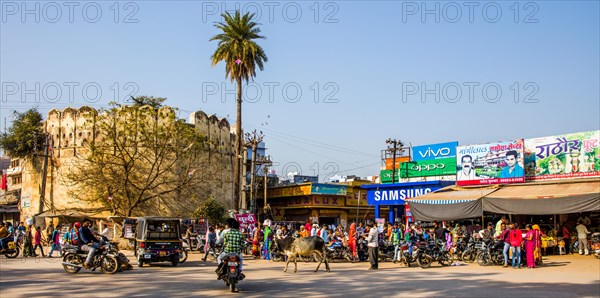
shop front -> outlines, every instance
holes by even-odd
[[[268,190],[268,202],[271,208],[272,216],[275,221],[282,221],[307,222],[331,225],[338,225],[347,226],[349,222],[364,218],[373,212],[373,208],[369,208],[366,199],[366,192],[357,186],[336,184],[316,183],[302,183],[304,184],[291,185],[272,188]]]
[[[438,181],[411,182],[403,183],[379,184],[364,185],[360,187],[367,191],[367,203],[374,208],[374,217],[379,218],[386,217],[389,222],[403,221],[401,219],[405,214],[405,200],[427,194],[447,186],[455,184],[453,181]],[[383,207],[387,207],[387,214],[382,213]]]

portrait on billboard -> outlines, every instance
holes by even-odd
[[[457,185],[473,185],[490,184],[511,183],[524,182],[523,151],[523,139],[518,140],[458,147],[456,160],[457,166]]]

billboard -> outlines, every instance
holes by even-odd
[[[600,131],[592,131],[529,139],[525,139],[525,178],[529,181],[600,176],[600,143],[599,139]]]
[[[400,172],[399,176],[403,178],[424,177],[431,176],[456,175],[456,161],[455,156],[451,158],[431,159],[427,160],[415,161],[411,162],[403,163],[398,171]]]
[[[397,170],[400,166],[400,163],[406,162],[410,161],[410,156],[399,156],[395,158],[395,167]],[[388,170],[392,170],[392,165],[394,162],[393,158],[386,158],[385,163],[385,169]]]
[[[381,183],[391,183],[392,181],[392,175],[393,171],[391,170],[382,170],[381,169],[380,174]],[[396,170],[394,176],[395,176],[394,180],[395,182],[399,182],[400,178],[400,169]]]
[[[439,189],[442,187],[438,185],[433,186],[425,186],[413,187],[398,189],[381,189],[369,190],[367,193],[367,200],[369,205],[404,205],[406,199],[420,196]]]
[[[416,146],[412,148],[413,161],[429,160],[433,160],[449,158],[454,158],[456,155],[456,149],[459,142],[447,142],[445,143],[432,144],[428,145]]]
[[[456,165],[457,171],[457,185],[471,185],[490,184],[511,183],[524,182],[523,155],[523,139],[510,141],[457,147]]]

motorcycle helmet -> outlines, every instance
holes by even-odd
[[[79,222],[75,222],[74,225],[75,228],[79,229],[81,227],[81,223]]]

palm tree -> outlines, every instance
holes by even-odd
[[[262,48],[253,40],[266,38],[260,35],[261,30],[257,26],[258,24],[252,21],[254,14],[247,13],[242,16],[238,10],[233,16],[228,12],[221,15],[224,21],[216,24],[214,26],[223,32],[211,38],[210,41],[218,40],[218,46],[211,58],[213,68],[221,61],[225,62],[226,77],[233,81],[237,81],[237,119],[235,151],[234,176],[234,189],[233,206],[235,210],[239,208],[240,181],[242,134],[242,81],[248,81],[256,76],[256,67],[263,71],[264,62],[268,62],[268,58]]]

